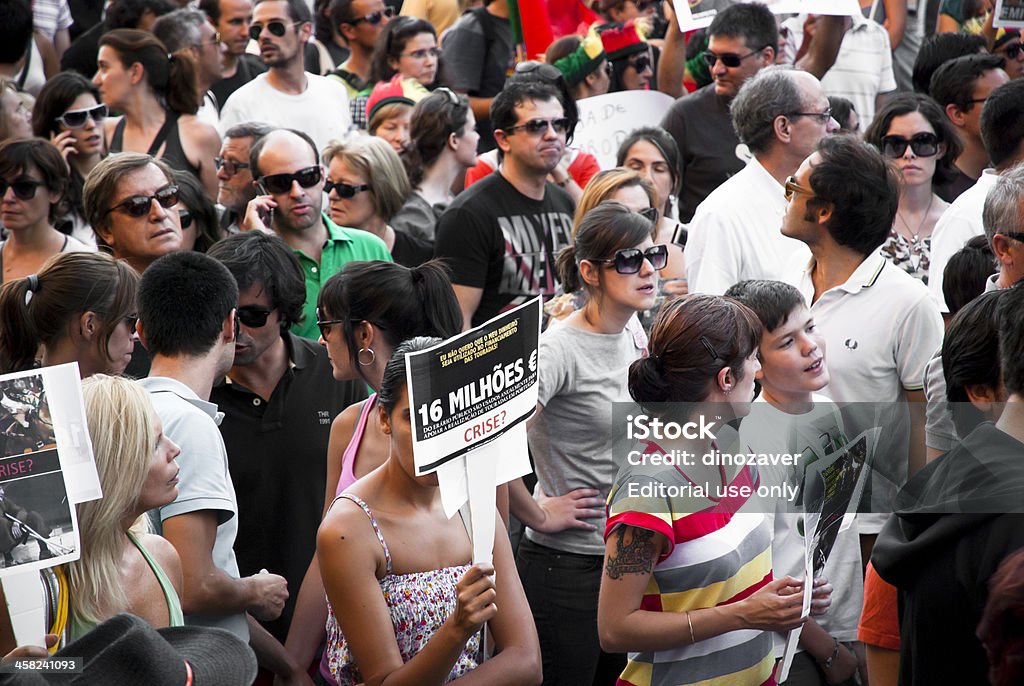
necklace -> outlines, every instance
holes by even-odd
[[[929,202],[921,220],[919,223],[916,231],[911,229],[909,224],[900,212],[897,209],[897,215],[910,235],[910,242],[913,247],[919,243],[919,235],[924,225],[927,221],[932,207],[935,196],[933,192],[930,197]]]

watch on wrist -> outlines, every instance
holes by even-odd
[[[823,669],[827,670],[831,668],[835,660],[839,653],[840,649],[840,643],[837,638],[833,637],[834,641],[834,648],[832,654],[826,659],[822,663]]]

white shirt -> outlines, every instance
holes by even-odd
[[[698,206],[688,227],[689,233],[685,255],[687,277],[690,293],[723,294],[732,284],[749,279],[780,279],[785,266],[796,252],[807,257],[807,247],[800,241],[784,236],[781,232],[782,221],[787,208],[783,186],[753,157],[746,167],[719,186]]]
[[[953,255],[962,248],[972,237],[984,235],[982,214],[985,198],[998,179],[998,173],[993,169],[985,169],[975,185],[963,192],[945,211],[938,221],[933,231],[931,245],[931,265],[929,269],[929,290],[942,313],[949,312],[942,290],[944,269]]]
[[[892,49],[887,31],[878,23],[857,14],[853,18],[853,25],[844,35],[836,61],[821,80],[822,89],[828,95],[845,97],[853,103],[864,128],[875,118],[875,99],[878,94],[895,91],[897,87],[892,64]],[[791,64],[795,62],[796,54],[803,41],[803,25],[807,15],[801,15],[787,20],[781,25],[788,30],[785,49],[785,61]]]
[[[221,111],[219,130],[222,136],[231,127],[242,122],[257,121],[303,131],[313,139],[319,152],[332,140],[343,140],[349,131],[351,124],[348,96],[345,88],[339,81],[306,72],[307,88],[301,95],[284,93],[272,87],[268,82],[266,73],[260,75],[234,92],[227,100]]]

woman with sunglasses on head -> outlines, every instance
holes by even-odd
[[[528,526],[517,553],[517,563],[538,630],[544,662],[545,684],[613,684],[625,663],[625,656],[602,654],[597,632],[597,606],[604,548],[602,506],[616,473],[612,449],[612,403],[628,399],[626,384],[628,366],[644,354],[645,339],[627,326],[639,312],[652,308],[657,292],[657,275],[669,258],[666,246],[652,244],[652,221],[619,202],[604,202],[588,212],[576,228],[573,245],[558,254],[558,272],[566,291],[583,290],[587,302],[559,325],[547,329],[541,337],[538,405],[527,434],[537,476],[538,504],[514,483],[510,492],[512,511]],[[563,496],[575,492],[575,502],[561,503],[568,516],[543,507],[545,498]]]
[[[62,214],[61,205],[64,199],[69,179],[68,166],[53,143],[38,138],[12,139],[0,145],[0,224],[7,230],[7,239],[0,242],[0,271],[3,283],[37,273],[47,259],[59,253],[96,250],[95,248],[55,229],[54,222]]]
[[[197,65],[190,49],[184,49],[172,54],[150,33],[133,29],[116,29],[103,34],[99,41],[98,70],[93,80],[105,105],[117,111],[123,112],[123,116],[105,120],[104,127],[110,153],[126,151],[144,152],[200,179],[209,197],[216,197],[218,185],[213,159],[220,151],[220,137],[215,128],[197,119],[195,115],[201,103],[196,85]]]
[[[63,253],[52,258],[37,272],[28,277],[11,281],[0,290],[0,374],[33,368],[41,350],[41,366],[47,366],[77,361],[82,378],[98,373],[121,374],[131,358],[135,339],[136,298],[139,276],[130,266],[104,253]]]
[[[413,110],[410,126],[411,141],[401,155],[413,190],[405,203],[390,221],[395,230],[433,242],[437,220],[454,198],[451,189],[459,175],[476,164],[479,137],[474,116],[466,96],[457,94],[447,88],[438,88],[434,93],[419,102]]]
[[[48,139],[57,146],[70,167],[70,182],[65,196],[70,209],[68,233],[91,246],[96,244],[95,234],[85,221],[82,194],[85,178],[106,154],[105,148],[103,124],[108,115],[107,107],[100,102],[98,89],[84,77],[76,72],[62,72],[48,81],[41,91],[33,110],[32,123],[34,135]]]
[[[882,254],[894,264],[927,284],[930,264],[931,236],[937,222],[948,206],[934,191],[934,185],[956,177],[957,171],[953,163],[961,152],[962,144],[940,107],[928,96],[914,93],[896,96],[881,109],[865,133],[865,141],[876,147],[888,159],[892,160],[901,173],[902,180],[897,214],[889,237],[881,248]]]
[[[327,179],[324,189],[328,194],[330,219],[336,224],[366,231],[382,239],[395,262],[411,268],[431,259],[433,251],[432,243],[394,228],[388,223],[403,205],[410,192],[409,182],[400,158],[386,141],[375,137],[357,137],[349,144],[331,144],[324,150],[323,161],[327,168]]]
[[[331,501],[317,537],[317,554],[329,604],[327,648],[323,657],[333,683],[348,686],[360,683],[434,685],[441,683],[503,685],[537,684],[540,678],[540,655],[530,614],[515,567],[505,528],[497,511],[490,514],[498,520],[493,539],[493,564],[471,564],[472,546],[466,512],[449,519],[444,512],[436,475],[415,476],[411,421],[406,374],[406,353],[422,351],[441,342],[441,338],[419,337],[401,342],[382,371],[378,408],[371,418],[386,439],[384,464]]]
[[[365,401],[348,407],[332,423],[328,452],[327,492],[324,502],[330,503],[358,479],[377,469],[387,457],[388,437],[373,418],[378,411],[376,391],[380,389],[387,360],[401,341],[414,336],[436,336],[450,338],[462,331],[462,315],[446,268],[440,261],[431,261],[413,269],[382,261],[352,263],[324,283],[318,298],[317,316],[322,345],[327,349],[336,381],[364,381],[375,392]],[[309,664],[322,639],[326,610],[323,586],[315,558],[304,581],[298,598],[286,647],[300,664]],[[329,676],[326,662],[321,665],[321,675]]]

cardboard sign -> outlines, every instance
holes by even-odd
[[[616,153],[623,140],[635,129],[646,126],[658,126],[674,101],[672,97],[658,91],[628,90],[582,99],[577,102],[580,118],[573,139],[573,146],[595,156],[603,170],[616,167]]]

